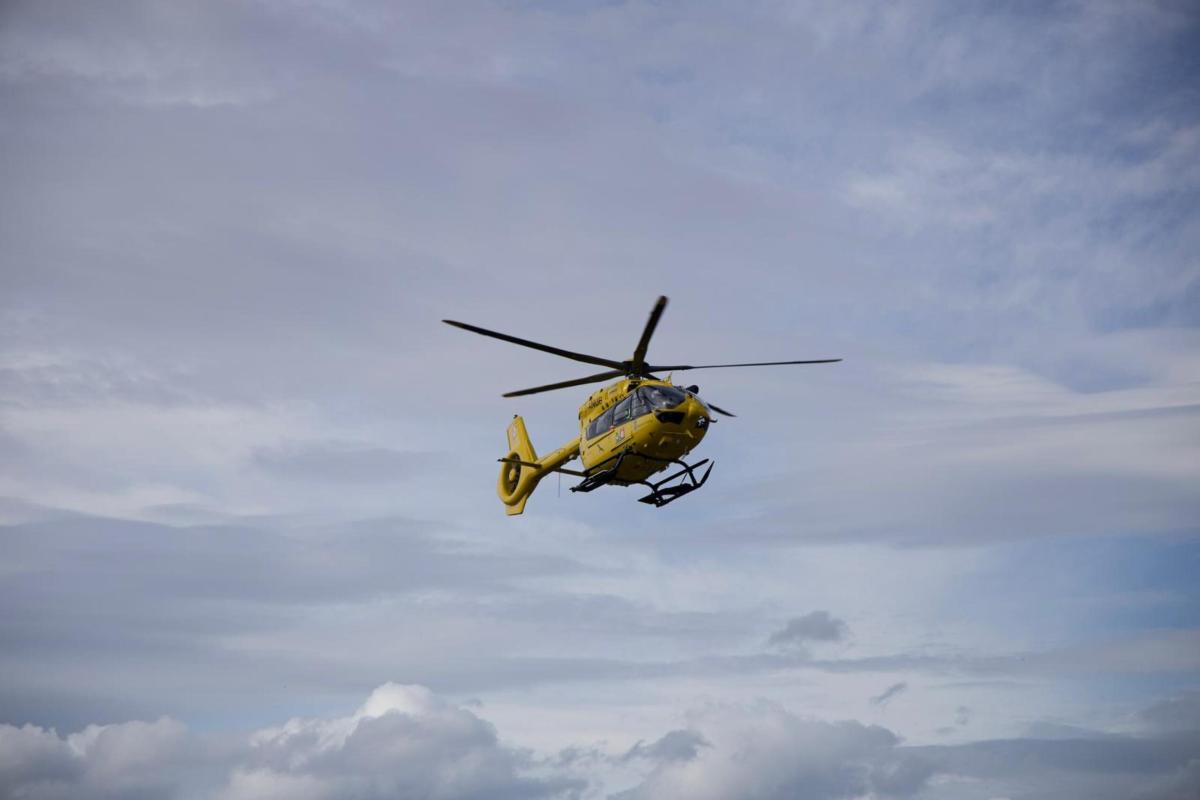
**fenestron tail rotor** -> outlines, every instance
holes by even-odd
[[[504,397],[516,397],[603,381],[622,376],[655,379],[654,372],[670,372],[700,369],[837,363],[841,358],[701,365],[651,365],[646,362],[649,344],[668,302],[667,296],[660,296],[654,304],[647,322],[638,341],[631,359],[624,361],[612,360],[567,350],[452,320],[442,320],[447,324],[472,332],[576,361],[607,367],[607,371],[584,377],[506,393]],[[705,404],[714,411],[732,417],[736,415],[709,403]]]

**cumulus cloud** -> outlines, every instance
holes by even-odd
[[[246,765],[237,767],[223,796],[227,800],[245,800],[265,796],[296,796],[296,791],[308,798],[446,798],[529,798],[559,796],[580,787],[566,779],[539,779],[522,774],[530,765],[527,755],[499,744],[495,728],[469,711],[446,702],[424,687],[389,684],[379,687],[352,716],[335,719],[293,720],[278,728],[260,731],[252,737]]]
[[[639,742],[626,754],[625,759],[642,758],[660,761],[687,761],[696,758],[701,748],[711,746],[698,732],[687,730],[675,730],[669,732],[659,739],[650,744]]]
[[[790,619],[783,628],[770,635],[768,645],[779,646],[795,646],[810,642],[821,642],[840,641],[846,636],[848,628],[843,620],[833,617],[827,610],[816,610],[801,616]]]
[[[690,758],[663,760],[641,784],[619,795],[622,800],[701,800],[736,797],[752,800],[818,800],[856,797],[875,791],[906,797],[921,787],[931,772],[897,752],[898,736],[885,728],[853,722],[833,723],[800,718],[777,706],[765,703],[754,706],[719,706],[694,713],[687,730],[693,741],[702,739],[710,745],[693,751]]]
[[[188,774],[206,760],[205,747],[191,735],[182,723],[166,717],[153,722],[134,721],[109,725],[90,725],[76,733],[61,737],[56,731],[31,725],[20,727],[0,724],[0,796],[16,798],[154,798],[175,797]]]
[[[684,758],[667,758],[657,763],[642,782],[618,796],[621,800],[742,797],[751,800],[807,800],[868,797],[883,798],[917,796],[934,800],[1022,797],[1037,800],[1066,797],[1086,797],[1107,800],[1179,800],[1196,796],[1200,732],[1184,731],[1137,736],[1097,733],[1064,732],[1056,738],[1027,737],[972,742],[951,746],[906,745],[890,730],[853,721],[831,722],[807,719],[768,703],[741,706],[715,706],[691,713],[686,733],[689,741],[704,740],[705,747],[687,751]]]
[[[182,723],[171,719],[90,727],[66,736],[35,726],[0,726],[0,797],[35,799],[166,798],[198,795],[229,800],[284,798],[296,800],[423,798],[430,800],[460,800],[492,798],[545,798],[574,796],[583,785],[577,778],[532,775],[534,764],[527,752],[501,744],[493,727],[469,711],[449,703],[423,687],[390,683],[378,687],[358,710],[346,717],[293,719],[280,726],[257,731],[241,742],[225,744],[190,732]]]
[[[378,687],[350,714],[293,719],[243,735],[199,733],[170,718],[89,726],[68,735],[37,726],[0,725],[0,797],[34,800],[163,800],[201,798],[216,800],[335,800],[351,797],[361,800],[443,800],[619,798],[623,800],[716,800],[733,797],[749,800],[832,800],[856,798],[978,798],[1018,796],[1040,800],[1064,796],[1125,800],[1171,800],[1195,796],[1200,731],[1153,732],[1140,736],[1061,730],[1052,735],[981,741],[949,746],[907,746],[893,730],[852,720],[828,721],[802,716],[771,702],[709,705],[687,713],[686,725],[617,754],[605,747],[572,745],[552,757],[508,744],[490,721],[422,686],[387,683]]]

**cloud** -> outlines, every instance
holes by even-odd
[[[1200,745],[1200,733],[1145,737],[1118,736],[1051,739],[1024,738],[976,742],[952,746],[926,746],[906,748],[904,752],[927,761],[948,787],[966,785],[979,797],[1018,796],[1041,800],[1067,796],[1096,798],[1100,800],[1125,800],[1136,797],[1159,798],[1185,798],[1194,789],[1196,748]]]
[[[0,605],[28,611],[0,617],[6,679],[0,691],[0,719],[75,727],[98,717],[168,713],[181,719],[219,705],[240,706],[245,687],[256,684],[255,696],[280,698],[299,687],[316,688],[332,677],[339,686],[370,684],[400,667],[426,683],[470,683],[500,666],[480,667],[474,649],[488,641],[497,661],[512,653],[514,624],[501,609],[520,607],[514,587],[519,579],[574,571],[582,566],[558,556],[502,550],[457,541],[440,527],[392,517],[345,524],[293,526],[265,520],[192,526],[118,520],[75,515],[0,527],[7,567],[0,579]],[[223,676],[203,701],[187,688],[215,673]],[[510,667],[506,680],[530,679],[538,670]],[[437,600],[434,592],[454,592],[454,598]],[[548,614],[545,625],[562,617]],[[49,675],[58,688],[46,688]]]
[[[423,461],[429,462],[431,456],[348,442],[311,442],[256,449],[251,457],[255,466],[280,477],[293,479],[357,483],[368,481],[393,481],[404,477]]]
[[[899,682],[890,686],[879,695],[871,697],[869,701],[872,705],[879,706],[883,706],[900,694],[906,691],[908,687],[907,682]]]
[[[649,745],[639,742],[626,754],[625,759],[642,758],[658,761],[688,761],[696,758],[701,748],[711,746],[700,734],[689,730],[673,730]]]
[[[817,610],[789,620],[783,628],[773,633],[768,640],[768,645],[779,646],[790,646],[801,645],[807,642],[822,642],[841,641],[845,636],[848,629],[844,621],[834,617],[827,611]]]
[[[1139,736],[1103,733],[1086,736],[1065,729],[1051,738],[1020,737],[942,746],[904,744],[895,731],[851,720],[827,721],[803,717],[769,701],[707,705],[687,712],[686,725],[620,754],[603,747],[571,745],[552,758],[509,744],[492,723],[473,711],[421,686],[387,683],[376,688],[354,712],[292,719],[245,734],[195,732],[174,719],[89,726],[68,735],[36,726],[0,725],[0,796],[35,800],[135,798],[149,800],[300,798],[304,800],[419,798],[438,800],[611,797],[623,800],[742,797],[751,800],[832,800],[862,797],[930,799],[1020,796],[1038,800],[1067,796],[1164,800],[1187,797],[1196,790],[1198,731],[1177,731]]]
[[[1162,732],[1173,731],[1200,731],[1200,691],[1187,691],[1160,701],[1140,711],[1137,715],[1137,720],[1149,730]]]
[[[1172,774],[1157,780],[1137,794],[1137,800],[1186,800],[1200,796],[1200,758],[1193,758],[1184,765],[1180,767]]]
[[[26,798],[160,798],[175,797],[192,769],[203,764],[208,756],[204,744],[192,736],[183,724],[166,717],[153,722],[128,722],[110,725],[91,725],[67,737],[33,725],[20,726],[0,725],[0,796]]]
[[[769,703],[755,706],[709,708],[692,715],[688,732],[710,744],[686,759],[672,759],[659,763],[641,784],[617,796],[624,800],[647,798],[662,800],[741,797],[750,800],[818,800],[856,797],[875,791],[906,797],[918,790],[929,776],[929,770],[897,754],[898,737],[887,729],[854,722],[831,723],[803,719]]]
[[[582,782],[565,776],[536,777],[529,754],[499,743],[494,727],[471,712],[446,702],[423,687],[388,683],[378,687],[355,713],[346,717],[294,719],[278,727],[259,730],[240,742],[197,735],[173,719],[88,727],[68,736],[33,726],[0,725],[0,796],[37,800],[72,797],[77,799],[211,797],[223,800],[260,800],[267,797],[330,800],[352,796],[366,800],[402,797],[460,800],[491,798],[543,798],[575,796]]]
[[[465,709],[446,703],[424,687],[386,684],[376,689],[356,713],[347,718],[294,720],[280,727],[257,732],[251,739],[245,765],[237,766],[222,797],[226,800],[295,796],[332,799],[352,796],[366,799],[403,797],[454,798],[531,798],[563,796],[580,788],[577,782],[564,779],[542,779],[525,776],[530,764],[526,755],[500,745],[494,727]]]
[[[0,532],[0,720],[75,731],[91,722],[172,717],[201,730],[265,724],[283,713],[323,714],[393,677],[479,697],[502,729],[551,751],[605,741],[618,756],[647,741],[620,770],[721,763],[734,743],[680,724],[682,698],[769,699],[829,720],[884,711],[863,699],[898,681],[913,687],[886,711],[894,735],[927,742],[968,703],[971,736],[1005,739],[1042,716],[1092,729],[1106,712],[1164,734],[1186,724],[1185,708],[1135,717],[1115,699],[1172,694],[1196,684],[1196,404],[1200,309],[1195,11],[1189,3],[905,4],[408,2],[178,3],[3,2],[0,42],[0,484],[6,528]],[[703,373],[704,394],[740,412],[708,436],[702,454],[722,463],[702,494],[650,513],[619,488],[558,499],[548,484],[521,520],[499,515],[493,488],[505,421],[522,412],[542,450],[576,435],[572,394],[500,400],[500,391],[572,377],[567,362],[449,331],[437,321],[451,316],[578,350],[625,357],[654,293],[673,297],[650,354],[682,364],[846,355],[837,367]],[[229,792],[322,793],[327,775],[239,758]],[[836,786],[899,793],[927,771],[898,744]],[[837,618],[784,621],[795,610],[834,609],[854,626],[852,641]],[[977,785],[966,780],[922,787],[933,798]],[[934,693],[933,675],[959,684]]]
[[[885,797],[961,798],[1022,797],[1038,800],[1060,797],[1137,798],[1158,799],[1191,797],[1196,788],[1198,731],[1142,736],[1103,734],[1084,737],[1066,732],[1054,739],[1027,737],[942,746],[906,745],[890,730],[854,722],[829,723],[805,719],[766,702],[754,705],[710,707],[691,713],[687,732],[709,744],[685,759],[666,761],[655,766],[641,783],[622,794],[621,798],[745,797],[755,799]]]

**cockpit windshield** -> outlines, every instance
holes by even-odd
[[[681,404],[686,398],[685,393],[679,389],[672,386],[658,385],[640,387],[639,391],[646,402],[653,410],[671,408]]]

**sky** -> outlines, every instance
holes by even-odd
[[[1200,48],[1200,11],[1188,0],[1053,2],[350,2],[323,0],[81,2],[11,0],[0,6],[0,798],[405,798],[716,799],[1175,800],[1200,796]],[[699,363],[844,357],[837,365],[686,373],[706,397],[729,409],[695,454],[716,461],[706,487],[661,510],[636,503],[637,488],[574,494],[550,477],[514,519],[494,495],[508,420],[521,413],[541,453],[573,439],[587,387],[510,400],[502,392],[577,377],[595,369],[448,328],[446,317],[617,360],[628,358],[657,295],[671,298],[650,350],[651,362]]]

